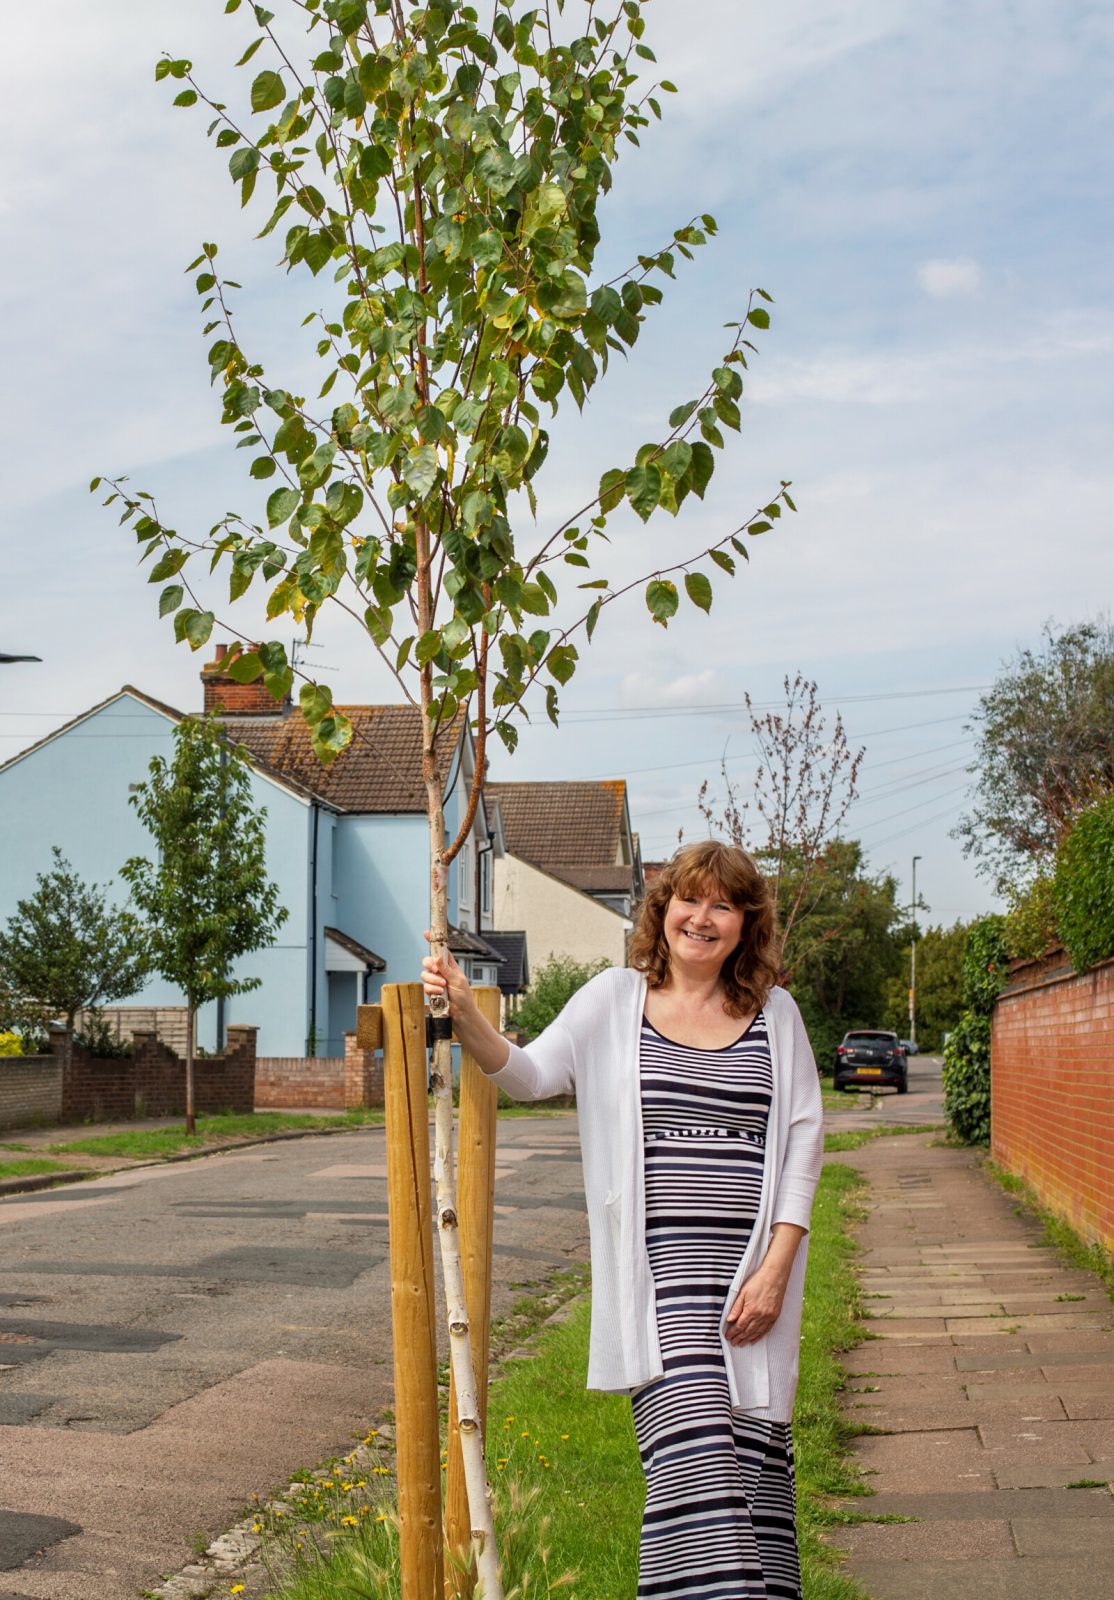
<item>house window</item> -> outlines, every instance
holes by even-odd
[[[492,912],[492,865],[493,855],[490,848],[483,851],[480,855],[480,881],[481,915],[484,926],[490,926],[490,920]]]
[[[470,837],[463,845],[458,858],[458,912],[457,921],[461,927],[468,928],[472,926],[474,906],[474,849],[473,842]]]

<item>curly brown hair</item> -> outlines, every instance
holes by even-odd
[[[760,1011],[780,975],[780,934],[772,891],[750,856],[737,847],[710,839],[680,849],[646,890],[631,937],[628,958],[632,968],[645,972],[650,988],[660,987],[669,976],[670,954],[664,931],[665,912],[672,898],[698,895],[709,886],[744,915],[740,941],[720,969],[725,992],[724,1009],[732,1016],[743,1017]]]

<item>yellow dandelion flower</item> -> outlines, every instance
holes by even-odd
[[[376,1516],[376,1522],[379,1523],[386,1522],[388,1519],[386,1513],[381,1513]]]
[[[347,1515],[341,1519],[342,1526],[354,1527],[358,1527],[358,1520],[355,1516]]]
[[[361,1489],[366,1486],[366,1480],[357,1480],[355,1487]]]
[[[365,1442],[369,1441],[370,1439],[378,1437],[378,1430],[372,1429],[365,1435]]]
[[[376,1475],[389,1475],[389,1468],[378,1466],[373,1469]]]
[[[232,1595],[238,1594],[244,1592],[246,1586],[243,1584],[236,1584],[230,1588],[229,1593]]]
[[[263,1531],[263,1525],[259,1522],[255,1522],[252,1526],[251,1532],[258,1533]]]
[[[520,1433],[520,1437],[528,1440],[530,1436],[528,1430]]]
[[[508,1415],[505,1420],[508,1423],[513,1423],[516,1419],[514,1415]]]
[[[561,1435],[560,1437],[562,1441],[569,1441],[570,1435],[566,1433]]]

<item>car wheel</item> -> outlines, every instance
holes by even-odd
[[[908,1091],[908,1078],[906,1073],[898,1082],[897,1089],[899,1094],[906,1094]]]

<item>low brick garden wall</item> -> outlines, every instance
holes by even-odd
[[[383,1060],[377,1052],[361,1050],[356,1046],[356,1034],[345,1035],[345,1055],[341,1057],[260,1057],[257,1062],[255,1084],[255,1105],[257,1109],[337,1109],[383,1106]]]
[[[62,1100],[62,1062],[52,1055],[34,1056],[0,1057],[0,1129],[56,1124],[60,1119]]]

